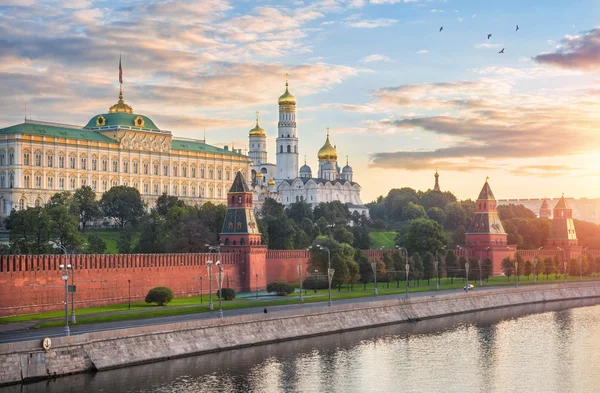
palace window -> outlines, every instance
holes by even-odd
[[[48,187],[49,189],[53,189],[54,187],[53,181],[53,177],[48,177]]]
[[[35,186],[37,189],[41,189],[42,187],[42,177],[41,175],[37,175],[35,178]]]
[[[178,196],[178,187],[177,185],[173,185],[173,194],[174,196]]]
[[[134,161],[133,166],[133,172],[134,174],[138,174],[139,164],[137,161]]]
[[[204,195],[204,187],[202,186],[200,186],[199,190],[200,194],[200,198],[201,196],[203,199]]]
[[[51,168],[53,167],[53,160],[54,156],[52,155],[48,155],[47,158],[47,166]]]
[[[196,169],[197,168],[193,167],[191,169],[191,176],[192,178],[196,178]]]
[[[133,186],[135,189],[139,189],[139,183],[135,182],[134,181]]]
[[[24,178],[24,188],[30,188],[30,177],[29,175],[25,175]]]
[[[4,174],[3,174],[1,175],[0,176],[0,188],[5,188],[5,186],[6,178]]]
[[[94,192],[98,191],[97,190],[97,180],[92,180],[91,187]]]
[[[113,160],[112,166],[112,170],[113,172],[117,172],[118,170],[118,160],[114,159],[116,160]]]
[[[192,195],[192,197],[196,197],[196,187],[194,186],[195,187],[191,187]]]
[[[231,176],[231,174],[230,170],[226,170],[226,180],[229,181]]]
[[[168,186],[166,183],[163,187],[163,193],[168,195]]]
[[[7,201],[6,199],[2,199],[2,212],[3,214],[7,214]]]
[[[149,164],[147,163],[143,163],[143,165],[144,175],[148,175],[149,171]]]
[[[76,180],[75,178],[71,178],[70,180],[70,184],[71,190],[75,190],[76,188]]]
[[[158,176],[159,174],[159,165],[158,163],[154,163],[153,166],[153,172],[155,176]]]
[[[123,166],[123,171],[124,173],[128,173],[129,165],[128,166],[128,161],[124,161]]]
[[[4,166],[5,164],[5,154],[4,152],[0,152],[0,166]]]
[[[163,164],[163,176],[167,176],[169,175],[168,164],[164,163],[166,164]]]
[[[157,196],[159,191],[159,186],[156,182],[154,185],[154,195]]]
[[[64,190],[65,188],[65,179],[61,177],[60,179],[59,177],[59,188],[60,190]]]
[[[117,180],[114,180],[112,183],[112,187],[117,187],[119,185]]]
[[[188,167],[184,166],[182,168],[182,177],[187,177],[187,168]]]
[[[102,188],[103,192],[106,192],[108,188],[108,182],[107,180],[103,180],[102,183]]]
[[[36,199],[35,203],[35,207],[40,207],[41,203],[40,199]]]
[[[65,169],[65,157],[61,155],[60,157],[59,155],[59,168],[63,169],[64,167]]]
[[[14,184],[14,173],[10,173],[9,176],[9,187],[12,188],[13,188]]]
[[[70,157],[70,169],[76,169],[76,157]]]
[[[42,166],[42,154],[40,153],[36,153],[35,156],[35,165],[38,166]]]
[[[187,186],[183,185],[182,188],[182,196],[185,197],[187,196]]]
[[[212,168],[210,168],[209,171],[209,179],[213,179],[214,172]]]
[[[223,169],[219,168],[217,170],[217,178],[218,180],[222,180],[222,170]]]
[[[144,183],[143,192],[146,196],[149,192],[149,187],[148,183]]]
[[[222,189],[220,188],[218,188],[218,198],[222,198]]]
[[[86,170],[87,168],[87,158],[83,157],[81,159],[81,168],[82,170]]]
[[[20,210],[24,210],[25,208],[25,201],[24,199],[20,199],[19,204],[19,208]]]
[[[200,178],[202,178],[203,179],[205,175],[205,171],[203,167],[201,167],[200,170]]]
[[[97,170],[97,160],[96,158],[92,158],[92,170],[95,171]]]
[[[9,152],[9,165],[14,165],[14,152]]]
[[[83,187],[87,186],[87,180],[86,178],[82,178],[81,181],[81,186]]]
[[[173,168],[173,176],[176,177],[178,176],[178,168],[179,167],[175,166]]]
[[[102,171],[108,171],[108,160],[104,159],[102,161]]]
[[[30,153],[24,153],[24,165],[30,165]]]

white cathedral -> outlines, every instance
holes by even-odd
[[[248,155],[252,163],[252,182],[255,206],[260,206],[266,198],[272,198],[287,206],[293,203],[303,201],[309,204],[313,208],[322,202],[340,201],[346,204],[351,212],[368,216],[368,209],[362,202],[360,196],[361,186],[353,180],[353,170],[347,163],[341,171],[337,163],[338,156],[336,148],[330,143],[328,130],[326,142],[318,153],[319,168],[317,176],[313,177],[311,168],[306,163],[298,169],[298,139],[296,129],[296,98],[288,91],[288,83],[286,79],[286,91],[278,100],[279,110],[278,135],[276,139],[276,164],[269,163],[267,155],[266,132],[258,125],[258,114],[256,120],[256,126],[249,133],[249,150]]]

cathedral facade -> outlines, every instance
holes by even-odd
[[[276,140],[276,164],[269,163],[267,155],[266,132],[259,125],[257,116],[256,125],[249,133],[249,157],[252,161],[252,182],[255,204],[260,206],[266,198],[272,198],[287,206],[297,202],[306,202],[313,208],[322,202],[339,201],[347,205],[351,213],[357,212],[362,215],[368,215],[368,209],[363,203],[360,197],[361,186],[353,180],[353,170],[346,160],[346,165],[340,169],[338,162],[338,155],[336,147],[331,144],[328,130],[326,141],[317,154],[319,168],[315,175],[305,161],[302,167],[298,168],[299,149],[296,118],[296,99],[289,91],[287,79],[285,93],[278,99],[279,111],[278,132]]]

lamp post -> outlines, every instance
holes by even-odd
[[[515,269],[515,274],[516,278],[515,283],[515,288],[518,288],[519,275],[518,264],[518,254],[515,250],[515,263],[514,261]]]
[[[258,301],[258,291],[259,293],[258,278],[259,276],[257,272],[255,275],[256,281],[255,279],[256,283],[256,298]]]
[[[300,285],[300,302],[303,302],[303,291],[302,284],[303,286],[302,273],[302,264],[301,261],[298,265],[298,270]]]
[[[482,254],[484,250],[482,250],[484,249],[480,250],[480,258],[478,261],[480,281],[480,287],[484,286],[483,285],[482,278]],[[487,256],[487,252],[490,248],[488,247],[486,249],[485,247],[486,254]]]
[[[68,264],[69,268],[71,271],[71,286],[70,290],[71,294],[71,315],[70,319],[72,323],[76,323],[76,318],[74,304],[75,289],[74,274],[74,265]],[[49,241],[48,244],[52,245],[53,248],[57,249],[61,249],[64,253],[64,255],[68,255],[67,249],[61,244],[53,241]],[[68,285],[67,288],[68,290]]]
[[[328,255],[328,269],[327,273],[328,277],[328,306],[331,306],[331,286],[332,280],[335,270],[331,268],[331,263],[330,252],[329,248],[326,247],[318,244],[317,248],[323,251],[326,251]]]
[[[209,310],[212,311],[214,310],[213,302],[212,297],[212,267],[213,263],[212,258],[207,261],[207,265],[209,276]],[[209,253],[212,254],[213,251],[217,251],[218,255],[217,263],[220,264],[220,255],[221,251],[220,249],[223,244],[214,245],[214,246],[207,244],[204,245],[209,249]]]
[[[446,247],[447,246],[442,246],[442,248],[438,250],[436,250],[435,261],[436,279],[436,289],[439,290],[439,279],[440,281],[439,274],[439,261],[438,252],[445,249]]]
[[[65,265],[61,264],[60,263],[59,267],[62,272],[62,279],[65,283],[65,324],[64,331],[66,336],[70,336],[70,331],[68,323],[68,270],[72,269],[70,264]]]
[[[376,272],[377,266],[376,262],[373,262],[369,265],[371,265],[373,271],[374,277],[374,294],[377,295],[378,295],[377,281],[377,277]]]
[[[563,282],[565,287],[566,285],[566,280],[567,268],[566,251],[565,249],[558,247],[557,249],[561,251],[563,251],[563,277],[564,281]]]
[[[534,285],[535,285],[537,281],[536,278],[536,267],[539,258],[536,256],[534,256],[533,261],[533,269],[534,281]]]
[[[218,278],[219,298],[219,318],[223,318],[222,303],[222,275],[223,269],[222,265],[220,261],[216,261],[216,265],[218,268]]]
[[[469,265],[468,258],[465,263],[466,278],[466,282],[465,291],[468,292],[469,278]]]
[[[580,281],[582,281],[582,255],[581,254],[578,258],[579,262],[580,278]]]
[[[199,278],[200,282],[200,302],[202,305],[203,301],[203,291],[202,284],[203,278],[202,276]]]
[[[131,307],[131,300],[130,285],[131,281],[130,279],[126,280],[128,281],[128,308],[130,311]]]
[[[396,246],[396,248],[397,248],[405,253],[405,262],[406,282],[406,288],[405,297],[407,300],[409,296],[408,294],[409,276],[410,264],[409,266],[408,256],[408,252],[406,248],[404,247]]]

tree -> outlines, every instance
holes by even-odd
[[[391,268],[393,271],[390,276],[390,279],[395,280],[397,284],[397,287],[399,287],[399,281],[405,279],[405,257],[399,252],[393,252],[391,256],[392,260],[392,264]]]
[[[350,230],[354,237],[353,247],[360,249],[370,249],[371,244],[371,240],[368,229],[364,227],[360,226],[354,226],[350,228]]]
[[[386,198],[384,203],[387,215],[390,219],[397,221],[401,221],[402,212],[403,208],[411,202],[417,204],[418,204],[419,200],[417,193],[414,189],[405,187],[400,189],[394,189],[390,190]]]
[[[89,254],[102,254],[105,252],[106,248],[106,244],[103,240],[98,234],[92,233],[87,238],[87,243],[88,243],[86,251]]]
[[[170,196],[164,193],[156,199],[156,203],[154,209],[157,213],[163,217],[166,217],[169,212],[173,207],[177,206],[181,207],[185,207],[185,202],[177,197],[175,196]]]
[[[544,259],[543,264],[543,272],[546,276],[546,280],[548,280],[548,276],[554,272],[554,268],[555,266],[552,258],[548,257]]]
[[[135,253],[162,253],[166,252],[167,245],[170,235],[167,229],[164,218],[157,211],[153,210],[148,216],[144,218],[140,224],[140,236],[137,244],[135,248]]]
[[[466,256],[460,256],[458,259],[457,267],[458,267],[457,273],[457,277],[460,277],[465,278],[466,276],[466,267],[467,259],[464,257]]]
[[[533,273],[533,266],[531,262],[532,261],[527,260],[525,263],[524,271],[523,273],[527,278],[527,280],[529,280],[529,276]]]
[[[360,276],[359,281],[364,284],[364,288],[366,291],[366,285],[373,280],[373,274],[369,259],[365,253],[358,249],[356,249],[355,252],[354,259],[358,266],[358,272]]]
[[[560,260],[558,256],[559,255],[555,255],[553,259],[553,264],[554,266],[553,271],[555,274],[555,279],[559,279],[558,278],[560,274],[564,269],[563,270],[563,265]]]
[[[301,202],[297,202],[290,205],[286,210],[288,217],[292,219],[297,224],[301,223],[305,219],[313,220],[313,213],[312,209],[310,205],[303,201]]]
[[[167,287],[156,287],[151,289],[150,289],[148,293],[145,298],[145,303],[156,303],[160,306],[163,306],[170,302],[173,298],[173,293],[171,289]]]
[[[434,206],[435,207],[430,207],[427,211],[427,217],[437,222],[442,226],[444,226],[446,222],[446,213],[440,207]]]
[[[69,212],[72,214],[78,215],[79,213],[78,206],[74,199],[72,194],[68,191],[62,191],[51,196],[46,205],[48,207],[60,206],[64,206],[68,208]]]
[[[447,204],[443,210],[446,215],[446,229],[455,229],[461,225],[465,225],[466,216],[465,218],[465,212],[460,204],[456,202],[452,202]]]
[[[507,205],[501,205],[497,206],[497,210],[501,220],[506,220],[514,218],[522,218],[533,219],[537,218],[536,214],[529,209],[524,207],[521,203],[520,205],[509,204]]]
[[[77,214],[73,214],[66,206],[55,205],[47,208],[48,213],[50,220],[50,236],[53,241],[62,245],[70,252],[76,252],[81,250],[83,241],[77,229],[79,222],[79,218]]]
[[[401,221],[408,221],[418,219],[422,219],[427,218],[427,214],[424,208],[416,203],[410,202],[402,208]]]
[[[465,240],[465,235],[467,230],[464,225],[459,225],[454,231],[453,235],[452,236],[452,242],[456,245],[460,245],[464,244]]]
[[[427,279],[427,284],[429,287],[430,281],[430,279],[435,277],[435,266],[434,255],[430,252],[429,251],[424,254],[423,261],[423,279]]]
[[[294,286],[293,286],[282,281],[274,281],[276,282],[269,283],[266,288],[268,293],[275,293],[279,296],[283,296],[294,293],[295,289]]]
[[[124,186],[115,186],[103,194],[100,203],[101,209],[105,216],[112,218],[117,222],[122,230],[127,224],[134,224],[141,219],[144,214],[144,205],[139,192],[136,188]]]
[[[285,215],[285,209],[284,205],[278,202],[272,198],[266,198],[261,208],[260,212],[260,216],[264,218],[269,216],[274,217],[280,217]]]
[[[277,216],[268,216],[263,219],[268,233],[268,246],[272,249],[288,250],[294,248],[295,229],[294,228],[293,220],[289,219],[284,214]]]
[[[333,238],[340,243],[344,243],[352,245],[354,241],[354,235],[344,226],[340,225],[333,228],[332,233]]]
[[[507,277],[509,282],[510,280],[510,276],[513,275],[514,271],[514,264],[510,257],[507,257],[502,260],[501,266],[504,273]]]
[[[416,252],[423,253],[428,251],[433,252],[442,248],[447,242],[444,231],[440,224],[432,220],[426,219],[416,219],[409,222],[405,229],[399,234],[396,240],[396,244],[405,246],[409,251],[409,253],[414,253]]]
[[[98,201],[96,201],[96,193],[88,186],[82,186],[80,189],[76,190],[73,197],[74,203],[77,204],[79,212],[79,220],[82,226],[82,231],[85,232],[86,226],[89,222],[97,219],[101,217],[101,214]]]
[[[453,284],[453,278],[458,276],[459,270],[457,257],[453,250],[449,250],[445,258],[446,271],[446,275],[451,278],[451,284]]]
[[[333,280],[337,283],[331,285],[336,285],[352,281],[351,272],[359,272],[359,267],[354,258],[354,250],[350,245],[338,243],[335,239],[319,237],[313,243],[311,247],[311,257],[309,261],[309,266],[311,270],[317,270],[326,273],[328,264],[328,253],[324,250],[320,250],[316,245],[321,245],[330,249],[331,267],[335,270]],[[357,266],[350,267],[353,263]]]
[[[176,225],[169,242],[170,244],[168,248],[170,252],[179,253],[196,253],[205,252],[206,248],[205,244],[214,244],[216,241],[214,234],[210,232],[209,228],[205,221],[194,214],[190,214],[181,219]]]
[[[482,278],[488,280],[489,283],[489,277],[493,275],[493,263],[491,259],[487,258],[482,262]]]
[[[340,225],[347,225],[351,218],[351,215],[347,205],[337,200],[335,201],[325,203],[321,202],[314,209],[313,214],[315,221],[322,217],[324,217],[328,223],[335,226]]]
[[[414,278],[412,279],[417,281],[417,286],[419,286],[419,279],[423,277],[423,273],[424,269],[423,262],[421,255],[417,252],[415,253],[414,253],[410,261],[410,265],[411,265],[409,273],[409,274]]]
[[[119,254],[130,254],[132,251],[132,238],[131,234],[127,231],[123,232],[122,232],[117,240],[117,247]]]
[[[48,253],[51,248],[47,243],[50,239],[51,229],[50,218],[46,209],[39,207],[31,207],[24,210],[13,210],[7,221],[6,226],[10,231],[9,238],[12,252],[18,254],[41,254]]]

